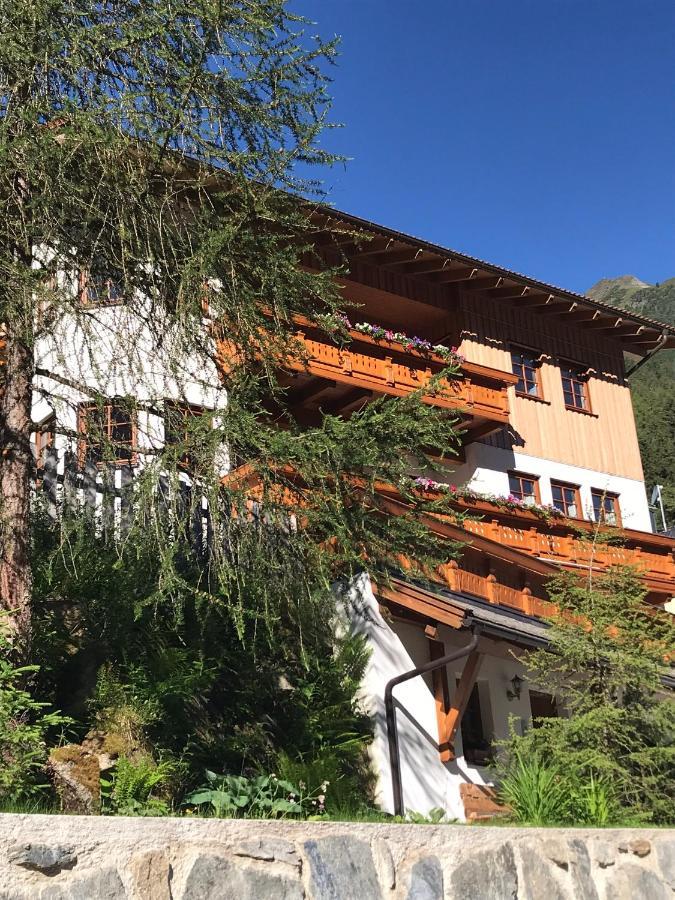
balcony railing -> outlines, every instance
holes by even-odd
[[[487,501],[458,501],[457,508],[481,517],[464,521],[464,530],[531,556],[569,568],[587,569],[592,565],[594,570],[601,571],[613,566],[633,566],[640,570],[648,585],[654,592],[675,594],[675,542],[662,536],[618,527],[603,526],[596,535],[597,524],[580,520],[560,519],[546,520],[524,507],[520,509],[503,509]]]
[[[329,339],[324,332],[307,321],[300,320],[298,326],[296,337],[304,352],[304,358],[290,357],[284,361],[283,366],[287,370],[308,375],[353,388],[359,388],[378,394],[404,396],[429,386],[429,392],[422,395],[425,403],[463,412],[477,422],[492,422],[496,426],[509,422],[508,386],[515,383],[515,377],[510,373],[467,362],[461,364],[461,370],[457,375],[431,382],[447,365],[443,358],[433,353],[427,354],[405,349],[397,342],[376,339],[354,330],[349,332],[352,341],[340,347]]]

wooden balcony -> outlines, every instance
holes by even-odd
[[[615,528],[617,541],[626,541],[626,544],[594,543],[591,532],[583,538],[576,536],[571,528],[567,533],[560,533],[561,529],[550,530],[542,522],[537,526],[506,524],[494,519],[489,520],[465,521],[465,528],[468,532],[481,536],[544,561],[551,562],[570,569],[589,569],[592,565],[593,571],[603,571],[612,566],[633,566],[641,571],[649,588],[662,593],[675,593],[675,560],[671,549],[654,546],[653,535],[632,532],[640,535],[641,545],[635,545],[635,538],[630,538],[629,533]]]
[[[460,374],[431,385],[432,380],[446,365],[440,356],[404,350],[400,343],[376,340],[357,331],[350,331],[351,342],[343,346],[335,345],[322,331],[306,321],[300,321],[296,336],[304,352],[304,357],[289,357],[283,361],[283,368],[294,375],[287,381],[291,392],[302,406],[320,408],[326,412],[343,413],[377,395],[405,396],[430,384],[430,391],[422,395],[424,402],[460,412],[467,421],[470,435],[486,434],[509,421],[508,386],[516,382],[513,374],[470,363],[462,364]]]
[[[616,527],[603,526],[596,539],[596,523],[562,518],[544,518],[526,507],[509,509],[481,499],[458,499],[451,503],[463,516],[429,514],[426,521],[431,529],[453,541],[460,541],[488,559],[493,559],[515,571],[529,571],[541,584],[561,567],[569,570],[603,572],[613,566],[633,566],[641,573],[651,604],[662,605],[675,595],[675,541],[665,536]],[[442,577],[452,589],[459,590],[539,616],[543,609],[528,589],[518,590],[499,583],[486,572],[483,576],[458,569],[452,563],[443,568]],[[388,512],[396,514],[409,506],[392,487],[382,485],[378,492]]]

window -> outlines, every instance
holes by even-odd
[[[540,502],[539,481],[538,477],[510,471],[509,476],[509,487],[510,495],[516,498],[525,504],[530,505]]]
[[[585,376],[582,373],[581,369],[571,364],[563,363],[561,366],[561,374],[565,406],[570,409],[579,410],[590,411],[590,406],[588,394],[588,387]]]
[[[620,525],[621,521],[618,495],[596,489],[592,489],[591,493],[592,497],[593,511],[595,521],[611,525]]]
[[[541,389],[538,369],[539,365],[534,353],[531,351],[516,348],[511,351],[512,372],[518,377],[518,381],[516,385],[516,393],[526,396],[541,398]]]
[[[571,518],[582,518],[579,491],[578,486],[567,484],[560,482],[551,481],[552,494],[553,498],[553,506],[565,515]]]
[[[81,271],[79,275],[79,300],[82,305],[98,306],[113,305],[121,303],[123,298],[122,287],[122,279],[109,277],[95,274],[90,271]]]
[[[81,436],[78,447],[78,459],[81,465],[88,461],[98,464],[108,462],[133,464],[135,460],[136,436],[136,426],[134,414],[128,403],[122,400],[114,400],[96,404],[82,404],[78,411],[78,430]]]
[[[182,404],[172,401],[165,401],[164,429],[165,445],[184,447],[185,451],[180,458],[181,463],[188,465],[193,461],[188,449],[192,441],[191,437],[194,433],[196,420],[205,414],[204,407],[188,404]]]
[[[535,728],[539,727],[543,724],[540,720],[544,718],[554,718],[558,717],[557,704],[554,696],[550,694],[533,690],[529,690],[529,696],[531,709],[532,723]]]
[[[44,469],[50,450],[53,448],[55,439],[55,417],[52,415],[41,424],[35,433],[35,450],[36,468],[39,472]]]
[[[487,685],[477,681],[474,685],[461,722],[462,746],[465,761],[472,765],[486,765],[492,756],[490,734],[490,729],[487,719],[489,712],[489,699],[487,691]]]

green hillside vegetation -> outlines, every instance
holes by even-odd
[[[647,487],[650,493],[654,484],[662,484],[664,488],[664,504],[669,527],[675,526],[675,349],[660,352],[633,375],[630,380]],[[653,286],[639,287],[644,283],[630,275],[615,279],[603,279],[588,292],[589,296],[667,324],[675,324],[675,278]],[[636,357],[630,357],[629,366],[634,363]]]

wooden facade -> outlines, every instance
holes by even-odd
[[[512,347],[522,347],[534,350],[540,361],[541,398],[517,396],[514,389],[510,391],[511,416],[509,427],[490,440],[505,449],[517,448],[523,453],[624,477],[643,480],[643,473],[629,387],[624,378],[623,347],[604,334],[593,329],[590,322],[567,322],[559,317],[545,315],[525,306],[510,306],[485,296],[462,293],[460,303],[462,324],[460,350],[470,361],[499,370],[510,370],[510,355]],[[560,368],[561,361],[577,363],[588,376],[587,381],[591,409],[587,412],[566,409],[562,392]]]
[[[458,411],[465,428],[464,446],[476,442],[529,457],[590,470],[600,476],[614,476],[641,482],[643,475],[629,389],[624,371],[624,351],[644,355],[659,347],[675,346],[675,332],[660,325],[496,267],[340,214],[313,213],[317,228],[316,253],[303,259],[308,269],[343,264],[348,271],[339,278],[350,318],[457,348],[465,360],[460,374],[424,396],[425,402]],[[599,572],[613,565],[635,565],[643,572],[651,603],[661,607],[675,591],[674,542],[643,532],[622,531],[623,545],[598,545],[592,553],[582,531],[594,528],[591,523],[546,520],[524,509],[516,513],[476,501],[457,505],[477,515],[463,526],[451,520],[429,519],[429,527],[466,546],[461,561],[448,564],[437,576],[448,589],[536,617],[551,614],[545,583],[558,569],[591,566]],[[294,414],[311,425],[324,413],[349,415],[382,393],[400,397],[424,387],[443,366],[443,360],[351,330],[349,343],[341,346],[309,321],[298,321],[297,337],[305,355],[280,361]],[[536,369],[537,397],[518,394],[510,354],[519,348],[529,353]],[[563,366],[575,372],[584,400],[582,409],[566,406],[562,380]],[[402,592],[398,601],[421,616],[420,597]],[[402,509],[400,499],[383,487],[384,502],[393,516]],[[442,616],[427,603],[425,621],[443,621]]]

